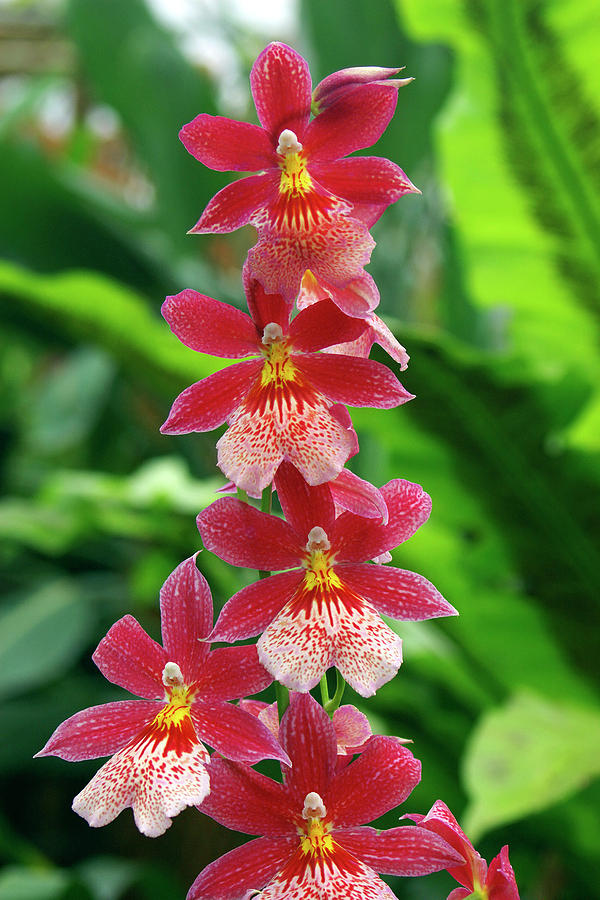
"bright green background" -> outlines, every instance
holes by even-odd
[[[401,91],[396,117],[375,151],[400,163],[424,194],[403,198],[373,229],[378,243],[370,269],[382,289],[381,309],[413,357],[403,380],[418,398],[398,411],[355,413],[362,450],[354,469],[377,484],[398,475],[422,483],[434,498],[432,520],[394,556],[397,564],[426,574],[461,612],[459,620],[405,626],[405,662],[397,678],[365,706],[377,730],[413,738],[424,779],[404,809],[385,818],[392,826],[403,811],[425,811],[440,796],[454,809],[488,860],[508,841],[523,900],[578,900],[600,896],[598,641],[600,392],[598,340],[600,264],[598,22],[595,0],[304,0],[293,44],[309,58],[315,81],[343,65],[405,65],[416,82]],[[30,759],[58,723],[81,708],[124,695],[98,675],[89,656],[116,618],[130,611],[158,638],[157,594],[168,572],[200,546],[193,518],[221,481],[214,464],[215,434],[167,439],[157,432],[176,393],[221,364],[180,347],[158,315],[163,296],[189,286],[240,305],[239,270],[253,233],[198,238],[184,234],[226,178],[196,164],[177,141],[178,128],[200,111],[220,112],[223,88],[189,62],[140,0],[73,0],[49,15],[58,52],[49,64],[33,42],[18,82],[1,95],[4,112],[0,128],[0,301],[2,477],[0,565],[7,590],[0,612],[0,786],[5,804],[0,819],[0,900],[176,900],[203,866],[241,840],[188,809],[154,842],[137,834],[129,811],[105,829],[93,831],[70,811],[70,801],[99,765]],[[56,89],[75,91],[76,124],[62,137],[50,139],[40,124],[39,112]],[[255,574],[229,569],[207,553],[198,558],[219,605]],[[224,18],[213,26],[226,36],[243,79],[264,40]],[[454,885],[445,874],[393,885],[405,900],[443,899]],[[120,131],[108,144],[91,131],[85,113],[96,103],[114,108]],[[133,205],[129,183],[142,184],[150,202]],[[10,11],[27,18],[31,5]]]

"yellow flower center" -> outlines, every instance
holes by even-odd
[[[301,848],[304,854],[315,856],[323,856],[333,851],[333,840],[331,836],[328,832],[328,827],[324,826],[320,818],[310,818],[307,823],[306,835],[301,840]]]
[[[306,169],[306,162],[302,146],[293,131],[286,129],[281,133],[277,149],[281,173],[279,190],[281,194],[286,194],[290,197],[299,197],[311,190],[312,180]]]
[[[285,383],[296,380],[296,375],[297,371],[292,361],[286,342],[278,340],[276,340],[266,346],[264,350],[265,360],[261,375],[261,387],[273,386],[280,389]]]
[[[184,721],[189,718],[190,713],[191,697],[189,689],[184,685],[176,685],[171,691],[169,699],[167,703],[151,723],[151,727],[161,730],[168,730],[173,727],[181,727]]]

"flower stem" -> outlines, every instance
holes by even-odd
[[[323,704],[326,711],[331,717],[335,711],[339,708],[344,692],[346,684],[340,672],[336,668],[336,689],[333,697]]]
[[[322,677],[320,681],[320,685],[321,701],[324,708],[327,708],[327,706],[331,701],[329,696],[327,678],[327,673],[325,672]]]
[[[270,485],[263,490],[261,500],[261,511],[267,514],[270,514],[272,509],[272,486]],[[270,571],[259,570],[259,578],[263,579],[270,576]]]
[[[248,495],[246,491],[239,487],[237,487],[236,492],[237,499],[238,499],[243,502],[247,503],[249,502]]]

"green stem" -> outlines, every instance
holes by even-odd
[[[289,705],[289,692],[287,688],[278,682],[275,683],[278,717],[281,722],[283,714]]]
[[[339,708],[345,689],[345,682],[340,672],[336,668],[336,689],[333,698],[332,698],[323,704],[326,711],[331,717],[335,711]]]
[[[237,499],[248,504],[249,500],[247,492],[239,487],[237,487]]]
[[[261,500],[261,511],[267,514],[271,514],[272,504],[272,488],[270,484],[263,490]],[[259,570],[259,577],[261,580],[270,576],[270,571]]]
[[[331,702],[329,696],[327,678],[327,673],[325,672],[320,681],[321,702],[324,708],[327,708],[327,705]]]

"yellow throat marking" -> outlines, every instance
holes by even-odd
[[[273,384],[276,387],[280,387],[286,382],[296,380],[296,369],[289,355],[289,351],[284,341],[275,341],[266,348],[265,353],[266,359],[261,374],[261,386],[266,387]]]
[[[162,730],[180,726],[190,716],[190,698],[188,689],[184,686],[177,686],[172,689],[170,699],[152,722],[152,726]]]
[[[337,590],[342,587],[342,582],[332,568],[330,564],[330,554],[322,550],[311,551],[309,565],[304,577],[304,584],[307,589],[311,591],[318,589],[329,592]]]
[[[312,184],[312,180],[307,171],[305,161],[301,152],[288,152],[279,164],[281,169],[281,173],[279,189],[280,193],[295,196],[302,196],[310,191]]]
[[[301,848],[304,854],[315,856],[323,856],[333,851],[333,840],[331,836],[323,825],[321,819],[317,818],[312,818],[308,820],[308,826],[306,836],[302,837],[301,842]]]

